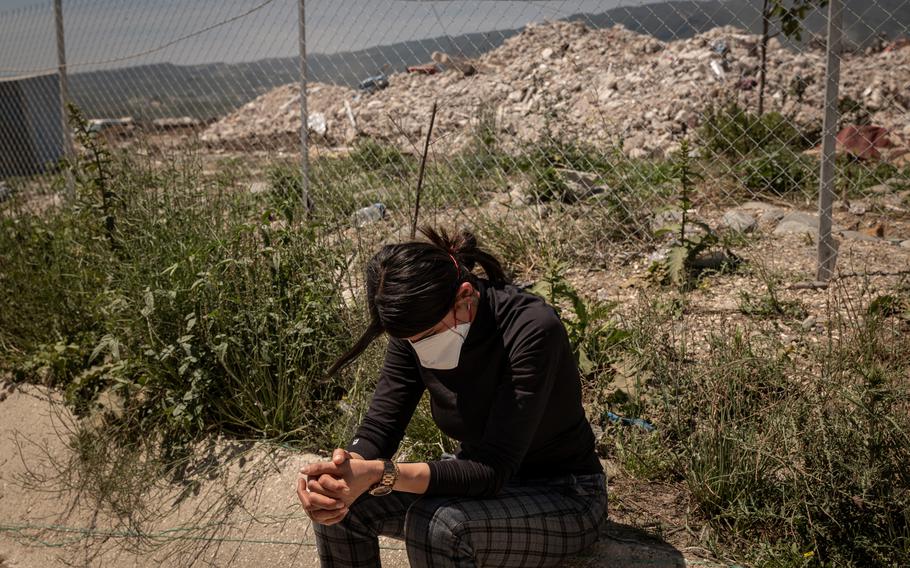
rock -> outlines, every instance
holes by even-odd
[[[309,131],[321,137],[325,136],[327,132],[327,124],[325,114],[317,112],[309,114],[307,122],[307,127]]]
[[[514,187],[508,194],[510,201],[509,205],[526,206],[533,202],[533,198],[529,194],[528,189],[519,185]]]
[[[763,202],[757,201],[748,201],[738,206],[738,209],[744,210],[767,211],[782,211],[783,209],[777,206]]]
[[[643,135],[634,135],[626,138],[623,143],[623,149],[627,152],[636,149],[641,149],[645,145],[647,138]]]
[[[892,192],[893,188],[890,184],[886,183],[868,187],[866,191],[877,194],[887,194]]]
[[[654,232],[668,228],[674,225],[679,225],[682,221],[682,212],[679,210],[666,210],[656,213],[652,218],[650,224],[652,232]]]
[[[872,242],[876,242],[882,240],[877,237],[858,231],[850,230],[840,231],[840,236],[848,240],[865,241]]]
[[[910,249],[910,240],[906,240],[902,242],[899,245],[901,248]]]
[[[805,330],[808,331],[814,328],[818,319],[814,316],[810,315],[800,323],[801,327]]]
[[[761,222],[766,223],[776,223],[782,219],[785,215],[785,211],[782,209],[771,209],[761,213],[760,218]]]
[[[541,58],[547,60],[545,59],[550,59],[554,57],[555,51],[551,48],[545,48],[541,53]]]
[[[261,181],[257,181],[251,183],[249,187],[249,192],[254,194],[261,193],[268,191],[270,188],[269,183]]]
[[[567,188],[566,195],[563,196],[563,201],[572,203],[583,200],[593,195],[604,192],[605,188],[597,184],[598,176],[595,174],[568,169],[559,169],[557,171],[565,183]]]
[[[738,206],[737,209],[747,211],[755,211],[760,212],[759,218],[762,223],[775,223],[784,217],[786,212],[783,208],[766,203],[757,201],[750,201]]]
[[[746,212],[737,210],[731,210],[724,213],[721,223],[729,229],[735,232],[745,233],[754,231],[757,226],[757,221],[752,215]]]
[[[817,216],[803,212],[795,211],[785,215],[774,230],[775,235],[793,234],[804,233],[817,234],[819,229],[819,221]]]
[[[731,257],[724,251],[714,251],[703,255],[702,255],[694,259],[691,264],[693,269],[702,270],[719,270],[737,261],[737,259]]]
[[[5,201],[11,197],[13,193],[12,189],[7,185],[4,182],[0,181],[0,202]]]
[[[852,214],[859,216],[863,215],[868,211],[868,206],[865,202],[859,201],[849,203],[848,211]]]

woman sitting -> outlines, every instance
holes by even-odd
[[[607,512],[606,479],[594,449],[594,435],[582,409],[579,373],[564,327],[553,309],[540,298],[508,284],[499,260],[479,248],[470,232],[452,236],[424,228],[428,241],[384,246],[369,262],[365,276],[371,323],[354,347],[331,367],[331,375],[352,361],[383,332],[389,336],[385,359],[368,413],[347,448],[334,450],[332,460],[303,467],[297,495],[314,524],[322,567],[380,566],[378,535],[404,539],[411,566],[551,566],[594,543]],[[429,393],[433,417],[441,431],[461,443],[455,459],[417,463],[391,462],[425,388]],[[476,263],[484,270],[486,280],[472,274]]]

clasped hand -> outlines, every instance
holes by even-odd
[[[338,523],[347,515],[349,506],[367,490],[375,482],[371,477],[372,463],[341,449],[335,449],[331,461],[321,462],[307,465],[301,468],[297,484],[297,495],[304,509],[313,522],[328,525]]]

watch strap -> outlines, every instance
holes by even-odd
[[[369,492],[374,495],[383,495],[389,493],[392,489],[398,478],[399,474],[399,469],[397,463],[383,459],[383,472],[378,483],[374,484],[369,488]]]

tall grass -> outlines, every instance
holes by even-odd
[[[760,565],[884,566],[910,563],[910,442],[910,330],[907,319],[840,297],[830,312],[830,335],[823,343],[801,342],[798,348],[781,343],[763,323],[723,330],[708,338],[707,352],[697,357],[687,352],[686,344],[658,331],[667,319],[641,318],[629,342],[638,350],[638,365],[649,379],[629,403],[656,422],[660,442],[651,435],[629,432],[622,435],[620,457],[631,470],[646,477],[671,477],[686,481],[698,513],[713,527],[719,541]]]
[[[249,195],[223,176],[214,181],[202,175],[202,166],[191,157],[158,167],[123,156],[98,155],[106,171],[103,191],[97,171],[77,163],[78,195],[75,207],[54,210],[40,216],[22,215],[3,219],[2,246],[5,267],[0,277],[4,306],[0,320],[3,349],[22,379],[40,371],[47,382],[64,386],[75,409],[88,412],[99,394],[108,391],[119,397],[131,420],[139,416],[142,428],[163,432],[170,442],[191,440],[200,433],[217,430],[264,437],[303,436],[332,418],[335,404],[346,391],[341,383],[323,380],[323,371],[343,346],[348,315],[340,297],[344,250],[327,247],[313,228],[281,219],[283,213],[265,198]]]

